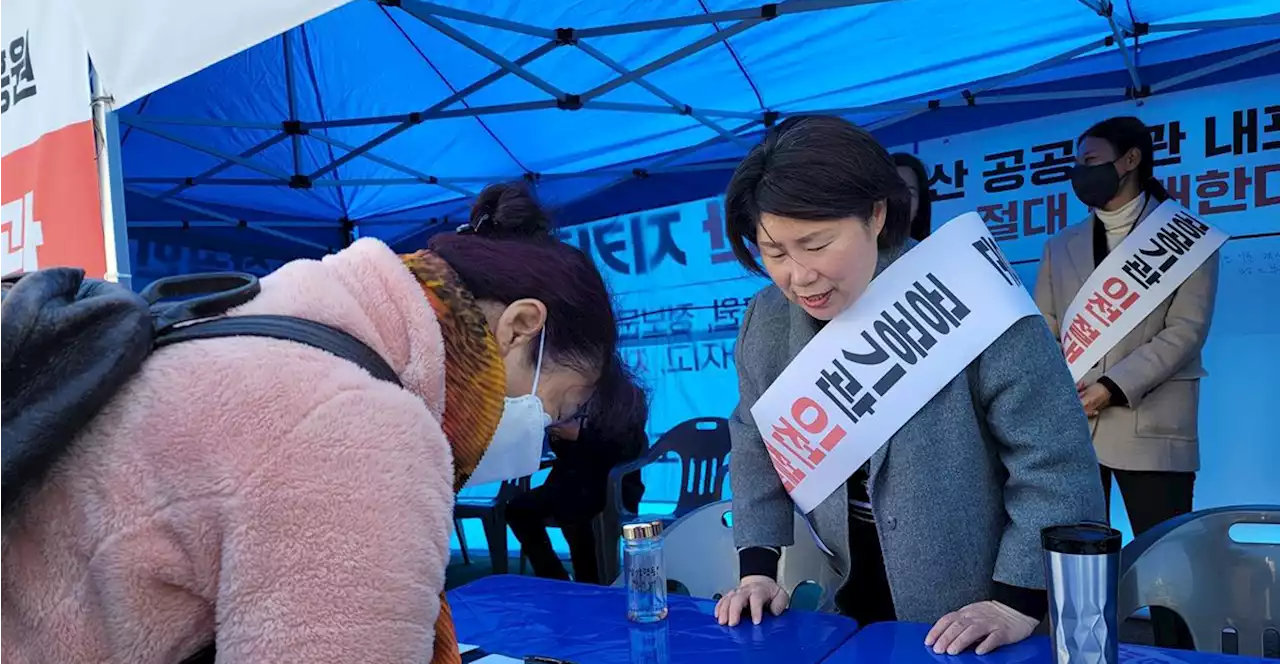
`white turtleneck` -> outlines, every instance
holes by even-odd
[[[1093,210],[1105,228],[1108,250],[1114,250],[1124,239],[1137,221],[1147,202],[1147,193],[1140,193],[1137,197],[1113,211],[1107,211],[1100,208]]]

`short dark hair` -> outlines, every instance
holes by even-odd
[[[910,237],[915,240],[922,241],[931,234],[931,200],[929,184],[929,175],[923,162],[914,155],[906,153],[896,153],[891,156],[896,166],[909,168],[917,178],[919,190],[919,201],[916,216],[911,220]]]
[[[746,268],[759,274],[766,274],[747,246],[755,244],[760,215],[767,213],[794,219],[820,221],[857,217],[870,219],[876,202],[886,202],[886,222],[877,240],[880,248],[896,248],[906,241],[910,228],[910,194],[888,153],[868,132],[837,116],[792,116],[769,131],[762,142],[751,150],[735,170],[727,189],[725,201],[726,234],[737,260]]]
[[[614,355],[606,364],[593,396],[585,407],[586,427],[595,434],[606,440],[625,442],[644,439],[644,433],[649,413],[649,393],[633,371],[620,356]]]
[[[477,197],[466,232],[440,234],[432,238],[429,247],[449,264],[475,298],[507,304],[523,298],[535,298],[546,305],[545,354],[555,362],[587,371],[603,370],[616,352],[618,333],[610,294],[598,269],[586,254],[552,235],[550,219],[523,184],[502,184],[489,186]]]
[[[1101,121],[1091,127],[1079,136],[1077,145],[1088,137],[1104,140],[1112,146],[1115,151],[1117,159],[1132,149],[1137,148],[1141,155],[1141,160],[1137,168],[1137,175],[1140,189],[1159,202],[1167,200],[1169,196],[1164,186],[1154,177],[1154,142],[1150,130],[1141,119],[1131,116],[1116,116]]]

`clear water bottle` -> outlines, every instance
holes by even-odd
[[[663,620],[667,617],[666,575],[661,544],[662,522],[656,522],[628,524],[623,526],[624,550],[624,573],[626,578],[628,619],[640,623],[651,623]]]

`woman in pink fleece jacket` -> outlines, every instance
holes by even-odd
[[[5,525],[3,544],[3,662],[177,663],[215,642],[219,662],[457,662],[458,652],[443,595],[454,496],[480,460],[512,398],[536,394],[542,405],[531,431],[515,433],[540,445],[546,421],[572,419],[590,396],[603,366],[615,358],[617,334],[608,294],[597,269],[582,252],[549,238],[545,219],[522,188],[500,187],[484,191],[473,212],[472,233],[436,237],[430,251],[402,257],[370,238],[319,261],[296,260],[263,279],[261,295],[231,314],[279,314],[306,318],[343,329],[372,347],[398,372],[403,388],[376,379],[358,366],[301,343],[253,337],[192,341],[159,349],[78,437],[69,452]]]

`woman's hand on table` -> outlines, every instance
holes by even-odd
[[[1006,605],[993,601],[982,601],[967,606],[943,617],[935,624],[926,637],[925,645],[932,648],[935,654],[958,655],[977,643],[976,654],[985,655],[1002,646],[1020,642],[1032,634],[1040,621],[1015,611]]]
[[[781,615],[789,605],[790,596],[775,580],[766,576],[746,576],[741,579],[739,587],[725,594],[716,605],[715,612],[718,623],[722,625],[735,626],[739,624],[743,611],[750,609],[753,624],[761,624],[766,607],[773,615]]]

